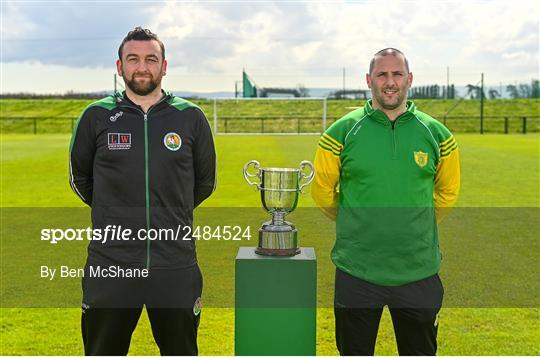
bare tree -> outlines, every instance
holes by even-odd
[[[511,98],[515,99],[520,97],[520,93],[518,91],[517,87],[514,85],[507,85],[506,88],[506,90],[509,94]]]
[[[489,94],[489,98],[492,99],[496,99],[501,97],[500,93],[496,90],[494,89],[490,89],[488,93]]]
[[[531,96],[531,89],[529,85],[527,84],[520,84],[519,87],[520,98],[530,98]]]
[[[298,92],[300,93],[300,97],[309,97],[309,89],[306,88],[304,84],[298,84],[297,87]]]
[[[467,87],[467,92],[466,96],[470,96],[471,99],[480,99],[481,97],[481,87],[479,86],[469,84],[465,87]],[[485,98],[485,93],[484,96]]]

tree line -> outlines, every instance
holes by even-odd
[[[68,91],[62,94],[58,93],[44,94],[40,94],[28,92],[6,93],[0,94],[0,98],[5,99],[100,99],[111,94],[106,92],[96,92],[86,93],[80,92]]]
[[[491,88],[484,88],[483,95],[485,99],[495,99],[509,97],[513,99],[524,98],[540,98],[540,80],[532,80],[530,84],[525,83],[519,84],[509,84],[502,88],[506,95],[498,90]],[[8,93],[0,94],[0,98],[5,99],[100,99],[111,94],[108,92],[92,92],[88,93],[82,92],[68,91],[64,93],[41,94],[28,92]],[[418,86],[412,87],[409,91],[409,97],[412,99],[456,99],[458,96],[454,84],[440,86],[442,85],[434,85]],[[480,99],[482,94],[482,88],[477,85],[467,84],[466,89],[465,98],[474,99]],[[301,85],[296,89],[300,92],[300,96],[305,97],[309,96],[309,90]],[[365,91],[360,90],[345,94],[354,94]],[[194,96],[192,99],[200,99]],[[334,97],[341,100],[341,97]],[[365,93],[361,93],[365,98]]]
[[[506,92],[501,94],[501,91],[493,88],[484,88],[483,93],[481,86],[470,84],[466,85],[466,92],[464,96],[465,98],[474,99],[480,99],[482,94],[485,99],[497,99],[505,97],[509,97],[513,99],[524,98],[540,98],[540,80],[532,80],[530,84],[525,83],[512,85],[514,84],[507,85],[501,90]],[[415,99],[455,99],[457,94],[456,93],[455,86],[453,84],[449,86],[431,85],[412,87],[409,92],[409,97]]]

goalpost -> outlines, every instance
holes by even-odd
[[[215,135],[319,135],[327,129],[327,99],[320,97],[306,97],[302,98],[213,98],[213,130]]]

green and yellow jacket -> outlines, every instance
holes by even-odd
[[[336,221],[336,240],[332,253],[332,260],[339,269],[359,278],[379,285],[397,286],[420,280],[439,272],[441,258],[438,240],[437,223],[457,200],[460,184],[459,150],[453,135],[443,124],[417,109],[412,101],[407,102],[407,110],[392,122],[381,110],[372,108],[371,100],[365,106],[346,115],[334,123],[320,138],[315,159],[316,176],[311,191],[315,201],[325,214]]]

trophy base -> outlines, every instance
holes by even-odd
[[[259,230],[259,239],[258,246],[255,251],[258,255],[277,256],[293,256],[300,253],[297,242],[297,229],[291,223],[286,221],[281,225],[273,225],[271,220],[264,223],[262,227]]]

